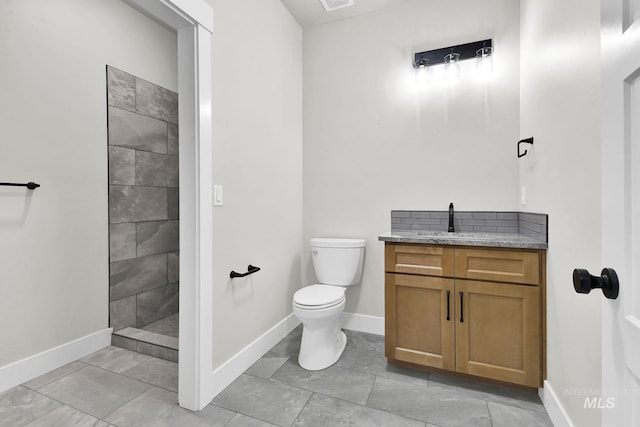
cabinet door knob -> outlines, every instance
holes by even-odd
[[[447,315],[446,320],[449,321],[450,321],[450,291],[448,290],[446,291],[447,303]]]
[[[464,314],[463,301],[463,292],[461,292],[459,293],[460,297],[460,323],[464,323],[463,312]]]
[[[574,269],[573,274],[573,280],[574,288],[577,293],[589,294],[592,289],[600,288],[607,299],[617,299],[619,292],[619,282],[617,274],[613,268],[604,268],[599,277],[591,275],[586,269]]]

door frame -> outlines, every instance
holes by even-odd
[[[179,329],[179,366],[178,401],[180,406],[195,411],[203,409],[213,398],[213,387],[209,380],[213,371],[212,340],[212,261],[213,247],[212,224],[212,127],[211,104],[211,37],[213,30],[213,10],[205,0],[123,0],[144,14],[177,32],[178,42],[179,141],[180,235]]]

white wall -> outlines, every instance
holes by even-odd
[[[521,79],[521,135],[535,137],[533,149],[520,163],[520,181],[527,189],[527,205],[522,209],[549,213],[549,227],[547,321],[548,381],[558,395],[575,426],[599,426],[600,414],[594,409],[584,409],[584,396],[570,396],[577,389],[596,389],[600,387],[601,365],[601,292],[594,292],[588,296],[574,293],[571,276],[575,267],[587,268],[594,273],[601,270],[600,203],[600,106],[599,99],[600,77],[600,11],[599,0],[524,0],[522,4]]]
[[[0,9],[0,94],[0,181],[37,181],[43,186],[32,193],[22,189],[0,188],[0,340],[0,367],[108,327],[108,273],[106,63],[115,66],[173,90],[177,90],[177,43],[175,34],[158,25],[118,0],[57,0],[53,2],[33,0],[2,1]]]
[[[390,210],[446,210],[450,201],[460,210],[517,210],[518,167],[514,145],[519,137],[519,2],[504,0],[473,2],[462,0],[409,0],[393,3],[377,12],[304,29],[304,245],[303,268],[307,283],[315,280],[305,241],[314,236],[365,237],[368,243],[362,286],[348,290],[346,311],[375,316],[384,316],[383,265],[383,243],[377,241],[377,236],[390,229]],[[453,86],[434,84],[421,90],[414,86],[412,63],[415,52],[481,40],[492,37],[495,48],[495,76],[485,83],[475,80],[474,60],[463,63],[463,77]]]
[[[279,0],[251,0],[235,1],[209,0],[214,9],[214,30],[212,51],[213,71],[213,151],[214,183],[224,185],[224,207],[214,208],[214,228],[213,337],[214,367],[219,366],[292,312],[291,306],[293,292],[300,286],[301,270],[300,256],[302,237],[302,30]],[[262,267],[261,271],[245,279],[229,279],[230,270],[245,271],[248,264]]]

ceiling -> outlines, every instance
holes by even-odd
[[[300,25],[304,28],[333,21],[347,18],[371,12],[379,9],[390,3],[398,0],[354,0],[354,5],[330,12],[326,12],[319,0],[280,0]]]

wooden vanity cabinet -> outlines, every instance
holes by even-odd
[[[386,356],[391,362],[398,361],[533,387],[542,386],[542,296],[544,251],[536,250],[493,249],[387,243],[385,250],[385,296]]]

